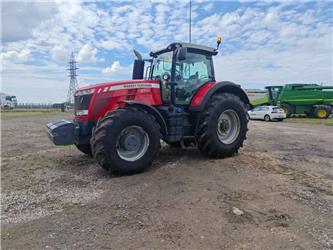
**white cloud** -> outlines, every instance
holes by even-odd
[[[277,20],[278,16],[276,12],[269,12],[265,15],[264,20],[264,22],[269,25],[274,23]]]
[[[116,62],[113,62],[111,66],[103,69],[102,72],[102,73],[111,75],[118,72],[121,68],[120,63],[119,61],[114,61]]]
[[[62,62],[67,60],[69,57],[69,53],[68,49],[67,49],[64,47],[60,45],[55,46],[52,50],[52,58],[57,61],[62,61]]]
[[[11,2],[3,1],[1,3],[2,7],[1,16],[2,23],[1,27],[2,39],[3,42],[11,42],[15,41],[24,40],[32,37],[32,30],[37,27],[40,23],[53,17],[57,14],[57,9],[55,3],[49,2],[38,2],[28,1],[30,2],[15,1]]]
[[[97,49],[93,47],[89,44],[85,44],[80,50],[77,57],[78,62],[83,63],[92,63],[96,62],[96,57]]]
[[[79,81],[86,84],[113,79],[129,79],[132,71],[131,65],[126,66],[133,55],[131,51],[134,46],[146,55],[149,51],[161,48],[173,41],[188,41],[188,1],[139,1],[110,3],[106,6],[98,2],[60,1],[49,3],[31,2],[3,2],[2,18],[3,22],[1,59],[5,62],[3,66],[4,85],[14,82],[23,86],[27,81],[32,82],[36,78],[34,82],[53,89],[55,82],[63,81],[67,85],[66,62],[71,51],[76,51],[79,64]],[[215,46],[216,36],[222,36],[221,54],[216,59],[215,71],[219,79],[233,80],[242,83],[257,83],[289,81],[298,80],[332,82],[332,23],[327,16],[330,14],[324,1],[312,3],[310,7],[306,3],[280,2],[257,2],[253,4],[239,2],[223,3],[222,9],[218,8],[221,2],[194,1],[192,12],[193,21],[192,30],[192,42],[201,44]],[[48,61],[60,66],[56,75],[53,68],[44,67],[43,82],[39,78],[40,65],[49,65]],[[20,62],[20,68],[26,70],[13,72],[14,62]],[[30,75],[32,62],[35,64],[35,75]],[[227,12],[229,4],[238,7]],[[65,96],[67,92],[66,86],[63,90]],[[104,57],[108,64],[102,63]],[[55,79],[49,80],[50,75]]]
[[[102,42],[98,43],[99,47],[110,50],[117,49],[125,48],[124,47],[125,45],[123,40],[115,39],[109,39],[111,40],[107,40],[101,41]]]
[[[122,64],[118,61],[114,61],[111,65],[112,66],[101,69],[101,71],[105,77],[106,79],[106,81],[115,80],[122,80],[131,79],[132,71],[133,67],[132,63],[131,65],[125,65],[127,66],[121,65]],[[111,80],[110,78],[111,76]]]
[[[28,50],[22,50],[20,51],[9,51],[1,53],[1,57],[0,55],[1,60],[5,60],[13,62],[22,62],[27,61],[30,55],[30,51]]]
[[[224,55],[223,53],[215,58],[215,71],[217,80],[229,80],[240,84],[244,87],[250,88],[253,87],[260,88],[272,84],[296,83],[300,82],[309,83],[330,83],[333,81],[332,76],[332,61],[330,56],[327,56],[326,51],[329,46],[330,34],[326,34],[326,36],[318,37],[304,41],[297,46],[280,49],[272,47],[265,47],[255,50],[239,50],[229,54]]]
[[[10,61],[3,62],[3,64],[6,71],[2,75],[2,91],[17,96],[19,103],[37,103],[60,102],[66,100],[68,86],[69,84],[69,79],[67,76],[66,67],[61,67],[51,63],[43,65],[24,65],[22,64],[18,65]]]
[[[205,4],[205,6],[203,8],[206,12],[211,11],[213,9],[214,5],[212,2],[211,3]]]

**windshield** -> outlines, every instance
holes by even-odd
[[[190,83],[188,82],[195,79],[197,84],[201,85],[201,84],[211,80],[213,80],[213,74],[211,64],[211,57],[206,55],[188,52],[186,56],[186,59],[181,61],[177,61],[176,66],[176,75],[177,80],[182,81],[185,83]]]
[[[208,82],[214,81],[214,75],[212,63],[212,56],[192,51],[187,51],[185,60],[176,60],[175,72],[172,72],[173,50],[159,55],[153,59],[151,74],[151,79],[156,80],[161,80],[162,95],[163,101],[170,102],[170,95],[171,97],[169,82],[173,73],[174,74],[175,84],[175,104],[188,104],[196,91],[204,84]],[[163,78],[165,74],[169,74],[169,80],[165,81]]]
[[[188,104],[196,91],[205,83],[209,82],[214,80],[214,75],[212,65],[212,57],[207,55],[198,53],[188,52],[186,55],[186,60],[176,61],[176,95],[176,103],[181,104]]]

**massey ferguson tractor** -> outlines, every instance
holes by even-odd
[[[212,57],[217,55],[220,39],[216,48],[187,43],[173,43],[165,48],[150,53],[151,59],[143,59],[139,52],[134,51],[137,58],[134,62],[132,80],[102,83],[81,88],[75,92],[75,116],[73,122],[63,120],[47,125],[50,139],[57,145],[66,145],[75,144],[78,149],[84,153],[93,156],[102,168],[108,171],[123,174],[132,174],[142,171],[150,165],[159,151],[161,139],[169,145],[185,147],[194,145],[207,156],[217,158],[229,157],[238,152],[246,137],[248,120],[246,111],[250,105],[247,95],[238,85],[228,81],[216,82]]]

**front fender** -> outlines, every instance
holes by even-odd
[[[165,121],[163,117],[159,111],[155,108],[154,107],[141,102],[132,101],[126,100],[119,102],[125,104],[125,107],[132,107],[144,110],[150,114],[155,117],[161,128],[161,132],[163,136],[163,137],[167,136],[168,132],[167,126]]]

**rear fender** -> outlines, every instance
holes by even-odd
[[[152,106],[145,104],[146,103],[131,101],[125,100],[120,102],[125,104],[125,107],[131,107],[141,109],[147,112],[155,118],[159,124],[161,129],[161,132],[164,138],[167,136],[168,132],[167,126],[165,121],[163,117],[157,109]]]
[[[230,93],[235,95],[239,97],[249,110],[253,106],[251,105],[248,97],[242,88],[234,83],[228,81],[224,81],[214,84],[210,84],[205,89],[204,87],[199,89],[192,99],[191,104],[189,108],[190,111],[203,111],[208,103],[211,97],[216,94],[223,93]]]

